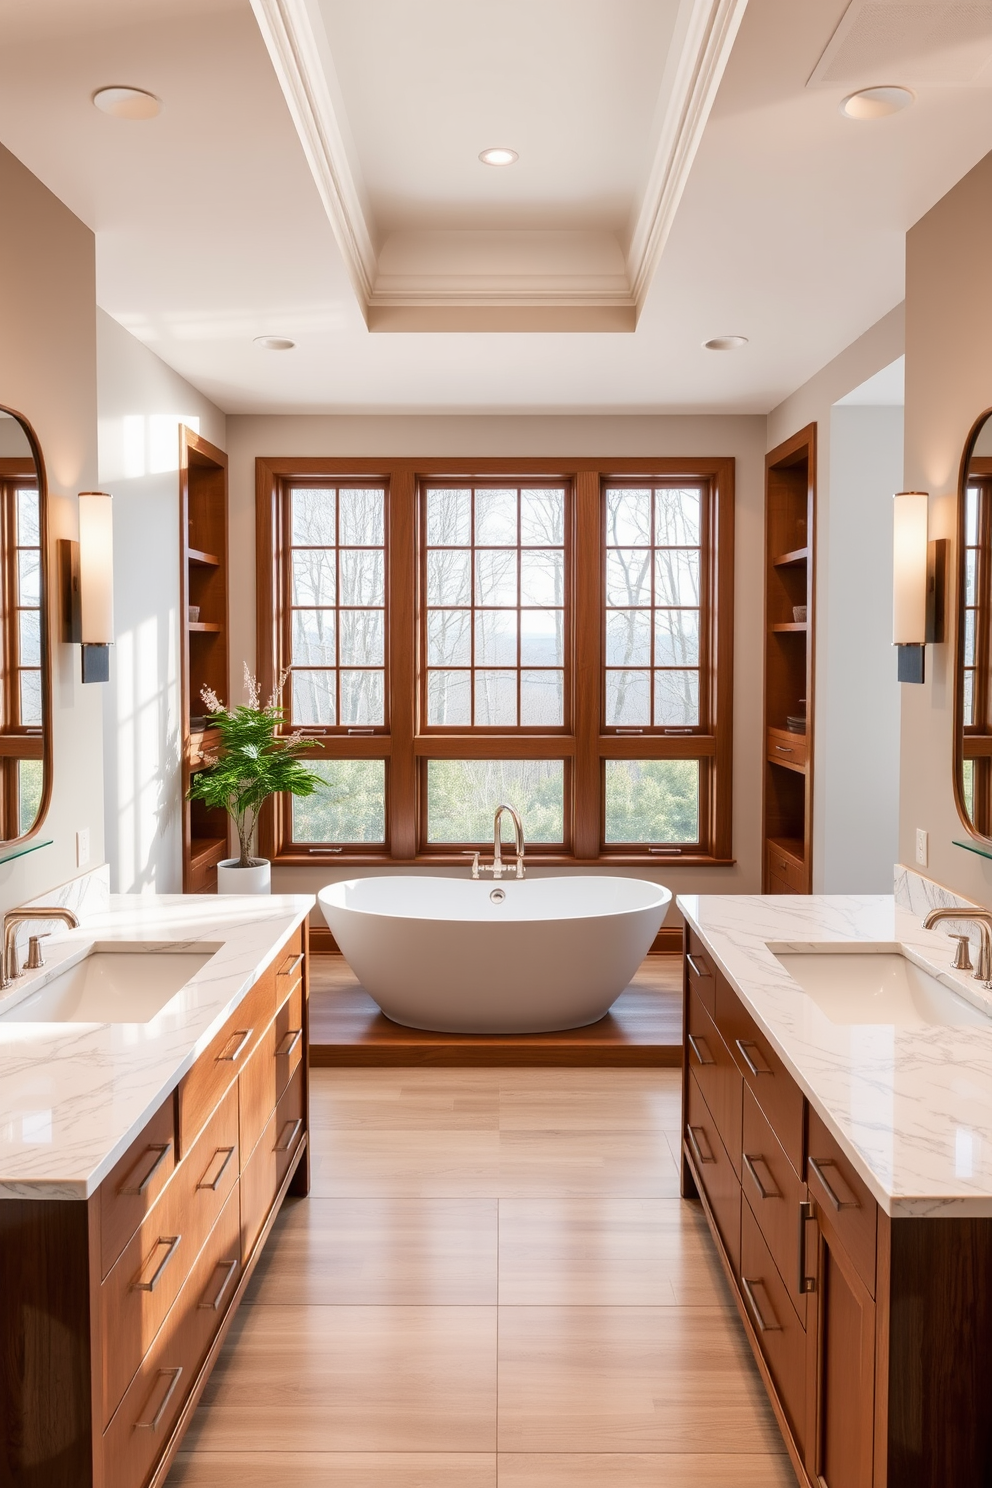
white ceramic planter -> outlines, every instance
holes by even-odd
[[[217,871],[218,877],[217,894],[249,894],[264,895],[271,893],[271,866],[269,860],[256,860],[253,866],[245,868],[239,867],[237,857],[219,862]]]

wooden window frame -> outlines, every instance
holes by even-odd
[[[427,844],[420,835],[427,759],[559,759],[565,762],[566,820],[562,847],[528,846],[528,860],[540,865],[657,866],[664,862],[690,866],[732,865],[732,804],[734,539],[735,461],[731,458],[661,459],[510,460],[279,458],[256,459],[256,599],[257,667],[264,696],[285,664],[278,515],[285,482],[383,480],[388,488],[386,533],[388,732],[351,737],[336,730],[307,731],[320,741],[311,759],[375,758],[387,760],[385,844],[301,847],[288,840],[288,804],[280,799],[270,802],[260,822],[260,850],[278,866],[365,865],[372,863],[463,864],[466,845]],[[420,548],[419,492],[423,483],[453,479],[525,483],[542,477],[570,483],[572,496],[567,540],[571,547],[569,650],[565,656],[571,694],[571,729],[542,731],[529,728],[495,731],[420,728]],[[603,704],[603,488],[607,482],[641,477],[706,485],[711,539],[704,553],[710,597],[706,726],[687,734],[622,735],[605,728]],[[700,759],[700,843],[683,848],[642,844],[604,844],[606,760]]]
[[[992,458],[972,457],[962,495],[963,507],[969,488],[977,491],[977,542],[974,546],[966,544],[966,516],[962,510],[961,529],[962,553],[976,550],[976,563],[974,644],[972,724],[962,724],[959,732],[962,773],[965,762],[971,762],[973,774],[971,826],[982,838],[992,839],[992,635],[989,622],[992,615]],[[968,609],[962,580],[961,612],[962,628],[958,686],[962,693],[963,715],[964,657],[963,623]]]
[[[46,639],[46,615],[44,580],[46,528],[43,513],[43,489],[33,460],[3,459],[0,463],[0,551],[2,555],[2,574],[0,578],[0,622],[2,626],[0,722],[0,840],[9,844],[30,838],[39,827],[44,810],[40,810],[35,822],[26,833],[21,833],[19,767],[21,761],[43,761],[44,772],[41,808],[47,809],[51,766],[45,746],[45,724],[25,725],[20,722],[20,636],[16,598],[19,588],[16,502],[18,489],[32,488],[38,494],[39,518],[39,558],[42,596],[39,611],[42,652],[39,667],[28,668],[39,673],[42,717],[46,719],[46,675],[44,662]]]

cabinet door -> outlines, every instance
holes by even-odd
[[[875,1304],[824,1212],[817,1211],[815,1229],[815,1307],[810,1308],[808,1376],[812,1393],[812,1417],[815,1423],[808,1451],[809,1474],[824,1488],[872,1488],[874,1418]],[[814,1225],[807,1225],[808,1245],[813,1246]]]

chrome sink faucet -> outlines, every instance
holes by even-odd
[[[525,877],[524,859],[525,849],[523,828],[519,815],[513,807],[505,804],[499,804],[496,809],[494,819],[494,851],[493,862],[487,865],[480,863],[480,852],[468,852],[472,859],[472,879],[478,879],[482,873],[491,872],[497,882],[505,872],[511,872],[511,866],[502,862],[501,821],[503,813],[508,813],[514,825],[515,833],[515,877],[519,880]]]
[[[992,987],[992,912],[985,910],[967,910],[951,908],[938,908],[930,911],[923,921],[923,929],[932,929],[937,923],[948,920],[964,921],[978,925],[980,937],[978,965],[974,972],[974,978],[984,983],[986,987]],[[957,935],[958,946],[952,964],[955,969],[973,970],[969,954],[969,936]]]
[[[33,920],[60,920],[70,928],[77,928],[79,924],[77,916],[69,909],[57,906],[46,907],[40,906],[10,910],[5,913],[3,919],[2,975],[0,979],[0,989],[9,988],[22,973],[18,960],[16,941],[17,932],[21,924]],[[41,937],[31,937],[31,946],[27,966],[33,969],[44,965],[38,942]]]

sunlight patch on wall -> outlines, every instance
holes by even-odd
[[[105,484],[177,471],[179,464],[179,428],[183,424],[198,434],[200,427],[200,416],[185,413],[163,413],[148,415],[136,414],[99,420],[99,466],[101,483]]]

